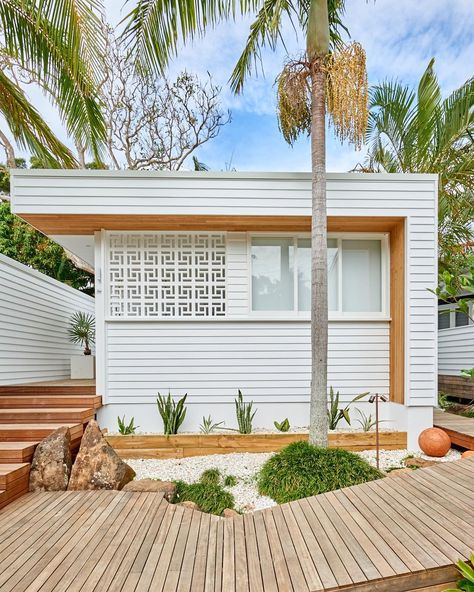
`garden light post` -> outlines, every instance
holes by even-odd
[[[388,396],[383,394],[375,393],[369,397],[369,403],[375,403],[375,413],[376,421],[375,425],[376,433],[376,466],[379,470],[379,401],[386,402],[388,401]]]

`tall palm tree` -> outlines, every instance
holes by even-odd
[[[105,133],[105,127],[96,92],[96,83],[101,72],[101,59],[104,41],[101,24],[103,8],[101,0],[0,0],[0,111],[14,139],[20,146],[28,149],[48,166],[78,166],[70,150],[56,136],[27,98],[22,88],[21,81],[22,76],[39,85],[58,109],[69,135],[78,143],[87,147],[97,159]]]
[[[337,73],[330,58],[331,51],[342,46],[341,32],[346,30],[341,21],[345,0],[242,0],[237,4],[232,0],[185,0],[178,4],[172,0],[139,0],[136,6],[125,19],[127,23],[124,33],[132,55],[141,69],[156,71],[162,73],[183,42],[204,34],[206,30],[227,19],[232,19],[238,11],[243,15],[256,13],[256,17],[250,28],[247,42],[231,76],[231,87],[237,93],[242,91],[246,78],[251,73],[264,45],[274,50],[283,37],[285,22],[289,21],[306,36],[306,52],[301,60],[289,61],[279,79],[280,127],[286,140],[291,144],[302,131],[311,135],[312,184],[312,304],[311,317],[312,363],[310,426],[310,441],[321,446],[327,446],[327,361],[328,315],[326,183],[325,134],[326,106],[331,108],[335,127],[342,137],[361,136],[353,131],[365,128],[365,123],[356,127],[348,106],[347,93],[344,100],[336,91],[328,102],[327,90],[333,87],[335,91],[351,77],[341,76],[331,84],[331,71]],[[344,66],[352,52],[346,52]]]
[[[439,233],[440,267],[450,267],[458,254],[463,254],[458,245],[472,240],[474,213],[474,77],[467,81],[443,100],[433,67],[435,62],[432,58],[420,80],[416,90],[397,81],[387,81],[373,88],[370,95],[370,112],[367,135],[369,150],[365,167],[371,171],[426,173],[439,174]]]

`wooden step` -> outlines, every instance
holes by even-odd
[[[0,442],[0,463],[18,463],[29,462],[32,460],[35,448],[38,442]]]
[[[74,395],[62,394],[44,395],[40,394],[36,395],[26,394],[4,394],[0,393],[0,408],[30,408],[34,407],[61,408],[86,408],[99,409],[102,404],[101,396],[97,395]]]
[[[94,418],[95,413],[94,409],[88,408],[14,408],[8,409],[0,409],[0,424],[9,423],[48,423],[79,422],[86,423]]]
[[[38,383],[11,385],[0,385],[0,395],[62,395],[66,394],[71,395],[79,395],[96,396],[96,390],[95,384],[89,384],[90,381],[66,381],[59,381],[48,383]]]
[[[19,480],[24,480],[29,478],[30,463],[8,463],[6,464],[0,464],[0,489],[8,490],[10,485]]]
[[[47,423],[6,424],[0,424],[0,441],[8,442],[23,441],[40,441],[59,427],[64,426],[69,427],[71,434],[71,439],[74,444],[76,440],[81,438],[83,431],[83,427],[82,423],[72,423],[68,422],[54,423]]]
[[[21,478],[9,484],[5,490],[0,490],[0,509],[12,502],[18,498],[28,493],[29,489],[29,473]]]

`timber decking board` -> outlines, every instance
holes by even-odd
[[[38,443],[37,441],[29,442],[20,442],[17,441],[13,442],[0,442],[0,463],[18,463],[31,461],[35,448]]]
[[[85,407],[73,408],[53,408],[43,407],[33,408],[0,408],[0,425],[7,423],[11,424],[34,423],[57,423],[78,421],[76,422],[86,423],[95,417],[95,409]]]
[[[456,580],[455,561],[467,558],[474,547],[474,490],[473,484],[474,458],[414,471],[404,477],[387,478],[233,518],[219,518],[167,503],[161,494],[105,491],[39,493],[29,494],[0,511],[0,589],[4,592],[285,592],[352,590],[356,592],[439,592]],[[456,505],[460,497],[449,498],[451,490],[465,499],[461,508]]]
[[[443,429],[450,436],[452,443],[464,448],[471,450],[474,450],[474,418],[470,418],[443,411],[434,408],[434,426]]]

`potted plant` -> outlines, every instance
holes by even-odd
[[[92,355],[91,346],[94,342],[95,338],[95,319],[93,315],[82,312],[77,312],[72,315],[68,332],[70,341],[75,344],[79,344],[85,348],[82,356],[71,356],[71,379],[93,379],[95,376],[95,356]]]

